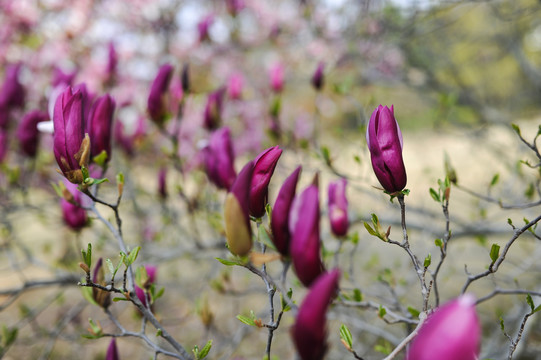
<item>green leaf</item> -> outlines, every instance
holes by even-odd
[[[212,346],[212,340],[209,340],[203,348],[199,351],[199,355],[198,355],[197,359],[204,359],[208,354]]]
[[[156,337],[161,337],[163,333],[162,330],[163,329],[158,329],[156,332]]]
[[[505,332],[504,320],[503,317],[500,316],[500,327],[503,333],[504,332]]]
[[[258,236],[259,240],[269,248],[276,250],[276,248],[269,235],[269,233],[265,227],[266,226],[260,225],[258,231]]]
[[[492,261],[492,263],[496,262],[499,256],[500,246],[496,244],[492,244],[490,252],[490,257]]]
[[[354,155],[354,161],[359,164],[361,164],[361,159],[358,155]]]
[[[89,270],[91,268],[92,252],[92,247],[91,243],[88,243],[87,251],[86,251],[83,249],[81,250],[83,258],[84,263],[88,266]]]
[[[440,196],[436,191],[435,189],[431,188],[430,187],[429,191],[432,198],[437,202],[441,202]]]
[[[420,312],[420,311],[410,306],[409,305],[407,309],[410,314],[415,318],[419,318]]]
[[[124,184],[124,176],[122,172],[119,172],[116,177],[116,180],[118,184]]]
[[[137,258],[139,252],[141,248],[142,247],[138,246],[136,248],[131,251],[130,252],[127,259],[128,265],[130,265],[134,263]]]
[[[87,286],[82,286],[81,289],[83,297],[90,303],[96,306],[99,306],[93,297],[93,292],[91,287]]]
[[[237,260],[229,260],[216,257],[218,258],[214,258],[219,261],[223,264],[227,266],[229,266],[240,265],[241,263]]]
[[[424,262],[424,267],[427,268],[430,266],[431,262],[431,255],[430,253],[425,257]]]
[[[108,257],[105,261],[107,266],[110,273],[114,276],[115,272],[115,268],[112,262]]]
[[[355,233],[351,234],[351,242],[355,245],[357,245],[359,241],[359,236],[358,232],[353,232]]]
[[[385,308],[381,305],[379,307],[378,316],[381,318],[383,318],[386,314],[387,313]]]
[[[102,167],[103,167],[108,157],[107,152],[104,150],[103,150],[96,156],[92,158],[93,162],[97,164]]]
[[[491,187],[497,184],[499,180],[499,173],[498,173],[494,175],[490,183],[490,185]]]
[[[521,131],[518,125],[514,124],[511,124],[511,126],[515,132],[519,135],[521,135]]]
[[[15,327],[11,329],[4,325],[2,328],[2,337],[3,347],[6,348],[8,347],[15,342],[16,339],[18,334],[18,328]]]
[[[363,298],[363,296],[361,290],[357,288],[356,287],[353,291],[353,299],[358,302],[361,302]]]
[[[438,238],[439,239],[435,239],[435,244],[437,247],[442,248],[443,246],[443,242],[442,240]]]
[[[332,163],[330,152],[329,148],[326,146],[321,146],[321,148],[320,148],[322,156],[326,164],[329,165]]]
[[[242,315],[237,315],[237,319],[245,324],[252,326],[255,326],[255,324],[254,320],[250,317]]]
[[[526,300],[531,309],[531,311],[533,314],[535,310],[535,306],[532,298],[530,294],[527,294]]]
[[[342,324],[339,331],[340,333],[340,338],[345,341],[345,342],[349,347],[349,349],[352,349],[353,346],[352,341],[352,335],[350,331],[346,325]]]
[[[125,297],[114,297],[113,300],[114,302],[125,301],[130,301]]]
[[[378,233],[373,229],[372,228],[367,222],[364,222],[364,225],[370,235],[377,236],[378,236]]]

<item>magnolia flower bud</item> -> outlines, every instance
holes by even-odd
[[[320,62],[313,75],[311,81],[311,83],[316,90],[319,91],[323,88],[324,82],[324,68],[325,66],[323,62]]]
[[[120,360],[115,338],[112,338],[107,350],[105,360]]]
[[[227,195],[224,207],[225,229],[227,242],[230,250],[234,255],[244,256],[248,254],[252,246],[252,237],[248,206],[249,208],[250,184],[254,170],[254,164],[251,160],[244,167],[239,174],[232,186],[229,194]]]
[[[310,185],[299,195],[294,200],[289,216],[290,228],[291,236],[290,251],[294,268],[298,278],[307,288],[324,270],[320,255],[319,211],[319,199],[318,188],[314,185]]]
[[[284,68],[282,64],[281,63],[277,63],[271,68],[269,73],[270,83],[271,88],[274,93],[281,93],[283,89],[284,83]]]
[[[39,132],[37,126],[38,122],[47,121],[48,117],[47,113],[38,110],[34,110],[26,114],[23,118],[17,130],[16,134],[18,141],[19,139],[20,148],[23,154],[33,159],[36,156],[39,143]]]
[[[112,130],[113,116],[115,108],[115,100],[109,95],[107,94],[95,100],[90,111],[90,118],[89,120],[90,126],[91,152],[92,156],[98,156],[103,151],[105,151],[107,155],[106,161],[108,162],[111,157],[111,144]]]
[[[209,31],[210,27],[214,21],[214,15],[210,14],[201,19],[197,25],[197,28],[199,36],[199,41],[202,42],[208,40],[209,40]]]
[[[111,301],[110,297],[110,293],[104,290],[93,287],[92,290],[93,299],[95,300],[98,305],[105,309],[110,305]],[[93,283],[104,286],[106,286],[105,277],[104,279],[103,261],[100,257],[96,264],[93,275],[93,280],[92,278]]]
[[[72,230],[79,231],[87,224],[87,217],[86,210],[82,208],[82,202],[83,198],[81,193],[77,190],[77,186],[67,181],[64,181],[67,193],[61,200],[61,206],[64,220],[65,224],[69,226]]]
[[[158,177],[158,193],[161,199],[164,200],[166,199],[168,195],[167,188],[167,184],[166,180],[167,176],[167,168],[163,167],[159,170]]]
[[[1,88],[0,93],[0,108],[4,111],[8,111],[13,108],[22,108],[24,105],[26,95],[26,91],[22,85],[19,81],[19,75],[22,65],[23,64],[19,63],[14,65],[8,66],[6,69],[4,82]]]
[[[224,94],[226,90],[222,88],[209,94],[207,98],[207,101],[204,112],[204,121],[203,126],[208,130],[212,130],[216,129],[220,126],[221,122]]]
[[[54,154],[57,162],[64,176],[71,182],[75,184],[79,184],[83,182],[83,176],[81,170],[81,166],[87,166],[90,154],[90,141],[87,133],[85,137],[85,121],[83,113],[83,93],[79,90],[74,91],[69,86],[56,100],[53,117],[54,133]]]
[[[290,210],[294,199],[297,183],[302,169],[300,165],[293,172],[284,182],[279,192],[272,211],[271,226],[273,238],[273,242],[277,249],[282,255],[287,256],[289,255],[290,234],[289,227],[289,218]]]
[[[336,236],[343,236],[347,234],[349,224],[348,217],[348,203],[346,195],[346,190],[347,180],[343,178],[341,179],[330,183],[328,189],[328,207],[331,230]]]
[[[115,47],[114,42],[111,41],[108,45],[108,59],[105,71],[106,76],[106,80],[107,82],[111,82],[115,80],[116,75],[118,60],[118,56]]]
[[[207,176],[217,187],[228,190],[230,189],[236,177],[236,173],[234,167],[234,156],[232,143],[229,128],[225,127],[214,131],[211,135],[208,146],[203,149],[204,163]]]
[[[478,359],[480,348],[481,330],[479,321],[475,309],[475,297],[470,294],[466,294],[436,309],[427,319],[410,345],[406,359],[409,360],[431,360],[435,359],[442,360],[474,360]]]
[[[254,161],[254,170],[251,182],[250,191],[250,215],[260,219],[265,213],[265,207],[268,202],[268,186],[275,169],[277,163],[283,151],[277,146],[265,150],[256,157]]]
[[[230,77],[228,81],[227,88],[228,95],[230,99],[232,99],[236,100],[241,99],[243,90],[244,80],[243,75],[239,73],[235,73],[230,76]]]
[[[145,265],[145,270],[148,277],[143,285],[142,283],[143,289],[136,285],[135,288],[136,295],[142,304],[146,307],[148,306],[147,303],[147,296],[145,292],[150,286],[151,285],[155,283],[156,279],[157,267],[152,265]]]
[[[402,134],[394,115],[394,109],[392,105],[390,109],[386,106],[380,105],[372,114],[368,124],[366,136],[368,146],[371,156],[371,160],[374,172],[383,188],[390,193],[394,193],[403,190],[406,185],[407,178],[402,156],[402,151],[403,145]]]
[[[168,92],[169,86],[174,70],[173,66],[169,64],[165,64],[160,67],[157,75],[152,84],[149,95],[147,104],[148,112],[152,121],[159,126],[163,126],[168,113]]]
[[[326,340],[327,335],[326,322],[326,313],[328,307],[336,295],[340,276],[340,270],[335,269],[330,272],[322,274],[314,281],[300,307],[298,313],[292,332],[292,336],[298,353],[302,360],[322,360],[327,349]]]

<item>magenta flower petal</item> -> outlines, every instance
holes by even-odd
[[[278,161],[283,151],[277,146],[267,149],[258,155],[254,161],[254,172],[252,178],[250,190],[250,215],[257,217],[262,217],[265,213],[265,207],[268,202],[268,187]]]
[[[115,338],[112,338],[107,350],[105,360],[120,360]]]

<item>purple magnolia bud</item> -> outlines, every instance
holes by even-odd
[[[422,326],[418,334],[414,339],[408,351],[406,360],[430,360],[434,359],[443,360],[473,360],[478,359],[480,349],[481,329],[479,320],[475,310],[475,297],[470,294],[465,294],[436,309],[433,313],[429,315],[426,321]]]
[[[214,21],[214,15],[210,14],[206,16],[197,24],[197,28],[199,36],[199,41],[202,42],[208,40],[209,40],[209,31],[210,27]]]
[[[167,168],[163,167],[159,170],[158,177],[158,192],[161,199],[164,200],[166,199],[168,195],[167,188],[166,177],[167,179]]]
[[[115,100],[109,95],[107,94],[95,100],[90,111],[89,121],[90,125],[91,153],[93,157],[96,156],[105,151],[107,155],[106,159],[107,163],[111,157],[111,144],[112,130],[113,116],[115,108]]]
[[[349,224],[348,217],[348,203],[346,195],[346,190],[347,180],[343,178],[341,179],[330,183],[328,189],[328,193],[329,219],[332,232],[337,236],[343,236],[347,234]]]
[[[316,90],[319,91],[321,90],[324,84],[324,68],[325,66],[323,62],[320,62],[313,75],[311,79],[311,83]]]
[[[141,303],[146,307],[147,306],[147,296],[145,293],[145,289],[149,289],[151,285],[155,283],[156,279],[157,267],[153,265],[145,265],[145,270],[147,274],[148,278],[144,284],[142,284],[143,288],[136,286],[135,287],[136,294]]]
[[[64,72],[61,68],[57,67],[56,66],[53,70],[53,76],[52,83],[53,87],[55,87],[59,85],[67,86],[71,86],[75,77],[77,74],[77,70],[74,71],[70,73],[68,72]]]
[[[76,231],[80,231],[87,223],[87,217],[86,210],[82,208],[82,194],[77,190],[77,186],[67,181],[63,181],[67,192],[61,200],[61,205],[63,216],[64,221],[67,226]],[[69,198],[69,202],[66,198]]]
[[[188,64],[184,64],[181,74],[181,81],[183,93],[184,93],[188,94],[190,91],[190,81],[189,70],[189,66]]]
[[[392,105],[390,109],[386,106],[379,105],[372,114],[368,124],[366,136],[368,147],[370,152],[373,169],[380,183],[387,192],[394,193],[403,190],[406,185],[407,179],[405,167],[403,162],[402,151],[403,145],[402,134],[398,124],[394,116],[394,109]]]
[[[243,89],[244,81],[242,74],[238,73],[233,73],[228,80],[227,91],[230,99],[238,100],[242,97],[242,93]]]
[[[71,182],[75,184],[80,184],[83,180],[83,176],[81,170],[81,166],[87,166],[90,154],[90,141],[87,133],[85,137],[85,120],[83,114],[83,93],[79,90],[74,91],[69,86],[56,100],[53,117],[54,131],[54,152],[56,160],[64,176]]]
[[[23,118],[17,130],[16,135],[20,145],[20,148],[23,154],[31,158],[35,157],[37,153],[37,149],[39,144],[39,132],[36,125],[40,122],[48,120],[48,114],[44,112],[38,110],[34,110],[26,114]]]
[[[248,254],[252,246],[252,237],[249,214],[250,185],[254,171],[254,162],[250,161],[245,165],[232,185],[231,190],[227,195],[224,207],[224,213],[226,238],[230,251],[235,255],[244,256]]]
[[[226,6],[228,11],[232,16],[236,16],[245,6],[245,4],[244,0],[226,0]]]
[[[115,338],[112,338],[107,350],[105,360],[120,360]]]
[[[112,81],[116,76],[117,67],[118,61],[118,56],[113,42],[110,42],[108,46],[108,61],[106,67],[106,76],[108,81]]]
[[[265,213],[265,207],[268,202],[268,187],[278,161],[283,151],[277,146],[275,146],[265,150],[256,157],[254,161],[254,170],[251,182],[250,191],[250,215],[260,219]]]
[[[7,131],[4,130],[0,128],[0,162],[1,164],[4,160],[8,152],[8,136]]]
[[[92,290],[93,299],[95,300],[98,305],[105,309],[111,304],[110,293],[107,291],[97,288],[93,287]],[[99,258],[96,264],[93,274],[92,282],[99,285],[106,286],[106,285],[103,267],[103,259]]]
[[[301,360],[319,360],[323,359],[327,348],[326,339],[327,335],[326,322],[326,313],[328,307],[336,295],[340,276],[340,269],[335,269],[330,272],[322,274],[314,281],[300,307],[298,313],[292,332],[292,337]]]
[[[287,256],[289,255],[290,234],[289,227],[289,214],[294,198],[297,184],[302,168],[300,165],[293,172],[284,182],[279,192],[272,211],[271,226],[273,237],[273,242],[277,249],[282,255]]]
[[[270,83],[272,91],[276,93],[281,93],[283,89],[284,83],[284,68],[282,64],[280,63],[276,63],[270,70],[269,76],[270,78]]]
[[[173,66],[169,64],[163,64],[160,68],[151,88],[148,99],[147,107],[151,120],[159,126],[163,126],[168,112],[168,103],[167,98],[169,86],[174,70]]]
[[[223,104],[225,89],[222,88],[209,94],[207,98],[207,101],[204,112],[204,127],[209,130],[217,129],[220,125],[221,121],[221,116]]]
[[[17,64],[8,66],[5,73],[5,77],[4,82],[0,91],[0,106],[1,108],[9,110],[13,108],[22,108],[24,105],[26,94],[25,89],[19,81],[19,74],[22,66],[21,62]]]
[[[210,181],[214,183],[218,187],[227,190],[229,190],[236,178],[236,173],[234,167],[234,155],[230,132],[229,128],[225,127],[214,131],[211,135],[208,146],[204,148],[203,153],[206,173]]]
[[[295,199],[290,211],[289,225],[291,234],[290,251],[294,268],[298,278],[308,288],[312,283],[324,270],[320,255],[319,212],[319,199],[318,188],[314,185],[310,185],[299,195]]]

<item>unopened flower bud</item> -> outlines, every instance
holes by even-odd
[[[234,255],[244,256],[248,254],[252,246],[252,237],[249,214],[249,197],[250,185],[255,164],[251,161],[246,164],[237,177],[231,188],[226,198],[224,209],[225,227],[226,237],[229,249]]]
[[[281,93],[283,89],[284,85],[284,68],[282,64],[280,63],[276,63],[270,70],[269,74],[270,80],[270,84],[271,88],[274,93]]]
[[[236,177],[236,173],[234,167],[234,155],[230,132],[229,128],[224,127],[215,131],[211,134],[208,146],[203,149],[203,154],[206,173],[210,181],[214,183],[217,187],[228,190],[230,189]]]
[[[349,224],[348,215],[348,203],[346,195],[346,190],[347,180],[343,178],[341,179],[330,183],[328,189],[328,208],[331,230],[335,236],[343,236],[347,234]]]
[[[368,124],[366,136],[368,146],[371,156],[371,160],[374,172],[383,188],[390,193],[394,193],[403,190],[406,185],[407,177],[402,155],[403,142],[402,138],[402,134],[394,115],[394,109],[392,105],[390,109],[386,106],[379,105],[377,109],[373,112]]]
[[[431,360],[435,359],[442,360],[474,360],[478,359],[480,349],[481,329],[478,317],[475,310],[475,297],[470,294],[466,294],[438,308],[431,314],[428,317],[411,344],[406,357],[407,360]]]
[[[204,112],[204,119],[203,126],[208,130],[214,130],[220,127],[222,116],[223,101],[225,90],[222,88],[209,94],[207,98],[207,101]]]
[[[67,195],[64,195],[64,198],[61,199],[61,206],[63,217],[65,224],[71,228],[72,230],[79,231],[86,226],[87,222],[87,217],[86,210],[82,208],[83,204],[82,203],[83,198],[81,193],[77,190],[77,186],[67,181],[64,181],[64,185],[71,196],[71,201],[66,200]]]
[[[107,153],[106,162],[110,161],[111,155],[111,146],[112,130],[113,116],[115,108],[115,100],[109,95],[107,94],[97,99],[96,99],[90,111],[90,117],[89,121],[90,125],[91,153],[93,157],[97,156],[104,151]]]
[[[105,309],[111,304],[110,293],[107,291],[93,287],[92,290],[93,298],[96,302],[100,306]],[[107,285],[105,281],[103,266],[103,259],[100,257],[96,264],[93,274],[93,280],[92,278],[93,283],[100,285],[105,286]]]
[[[107,350],[105,360],[120,360],[115,338],[112,338]]]
[[[39,132],[37,126],[38,122],[47,121],[48,117],[47,113],[38,110],[34,110],[26,114],[23,118],[17,130],[16,136],[19,141],[20,147],[22,153],[30,158],[34,158],[36,156],[39,143]]]
[[[312,77],[311,82],[314,88],[318,91],[319,91],[323,88],[324,82],[324,68],[325,66],[323,62],[320,62],[314,73]]]
[[[156,77],[153,82],[150,91],[147,104],[148,112],[152,121],[157,125],[162,127],[167,117],[169,105],[168,104],[168,92],[174,69],[170,64],[166,64],[161,66]]]
[[[265,213],[265,208],[268,202],[268,187],[278,161],[283,151],[278,146],[274,146],[265,150],[256,157],[254,161],[254,170],[251,182],[250,191],[250,215],[260,219]]]

